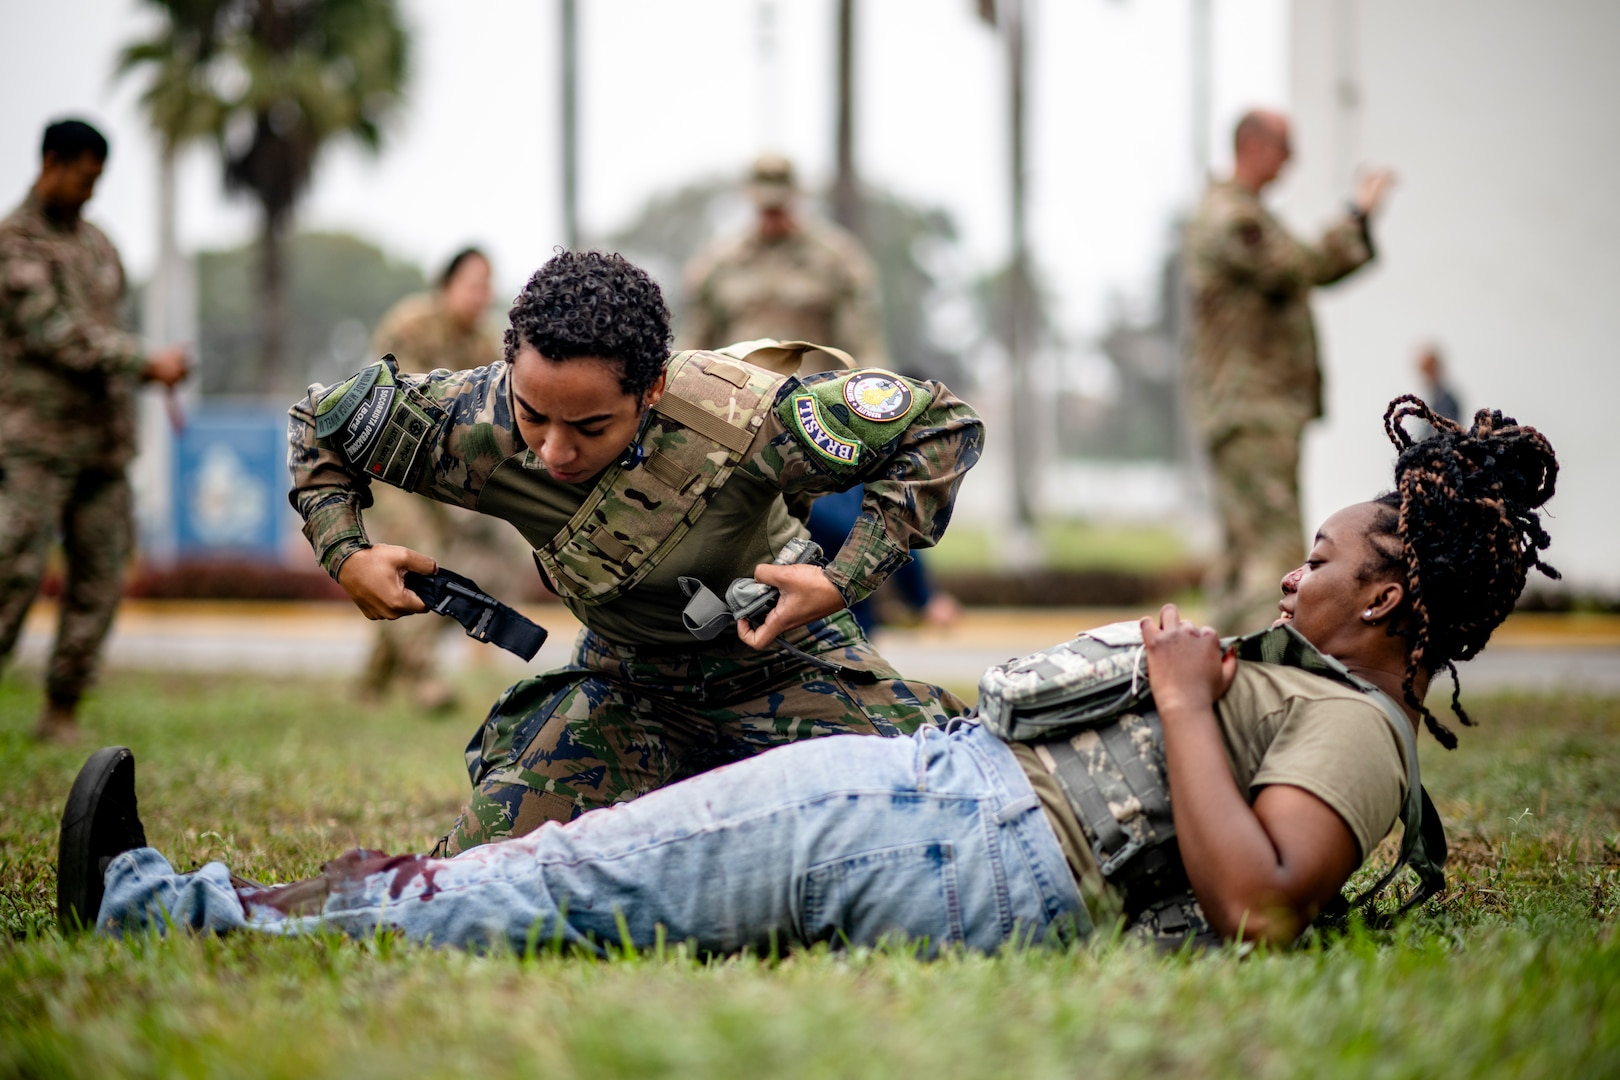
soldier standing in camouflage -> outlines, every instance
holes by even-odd
[[[175,386],[189,371],[184,350],[175,346],[149,354],[118,323],[126,279],[117,253],[103,232],[80,218],[109,155],[106,139],[88,123],[63,119],[45,130],[40,173],[25,201],[0,224],[0,383],[6,387],[6,404],[0,410],[0,663],[10,656],[42,580],[53,536],[60,530],[67,559],[59,625],[46,676],[46,699],[35,733],[42,740],[68,742],[77,739],[76,706],[95,673],[99,651],[120,600],[123,566],[132,546],[131,494],[125,471],[135,449],[135,389],[144,380]]]
[[[766,339],[807,341],[834,346],[858,358],[862,366],[884,366],[887,358],[879,317],[876,271],[856,239],[839,227],[797,213],[798,190],[791,162],[777,154],[766,154],[753,163],[748,191],[758,213],[754,225],[740,236],[718,239],[691,261],[684,274],[686,292],[678,349],[716,348],[732,342]],[[826,353],[807,353],[797,374],[806,374],[838,366]]]
[[[492,294],[490,261],[479,249],[469,247],[457,253],[444,268],[433,291],[405,297],[383,317],[372,338],[373,355],[395,354],[405,371],[470,370],[500,362],[501,344],[484,322]],[[533,570],[518,535],[502,522],[453,505],[415,497],[386,485],[373,489],[374,504],[366,515],[370,533],[383,541],[421,551],[431,551],[448,566],[500,592],[502,583],[528,579]],[[455,690],[439,671],[437,648],[442,636],[460,629],[448,619],[380,620],[373,647],[359,686],[362,699],[378,700],[397,683],[417,708],[427,712],[447,711],[457,703]]]
[[[930,546],[943,534],[960,481],[979,456],[983,426],[974,411],[942,385],[865,369],[794,378],[765,370],[728,351],[669,354],[668,313],[655,282],[619,256],[564,252],[536,272],[512,306],[503,363],[468,371],[401,376],[391,358],[330,389],[317,386],[290,413],[292,493],[316,555],[369,618],[394,618],[424,609],[402,583],[405,571],[433,572],[430,555],[369,541],[360,516],[371,479],[510,521],[532,546],[545,581],[585,625],[569,667],[517,683],[500,698],[467,749],[474,797],[440,847],[450,853],[637,796],[684,777],[799,739],[842,733],[895,735],[966,711],[959,699],[935,686],[903,680],[870,646],[846,610],[906,560],[909,548]],[[805,529],[786,509],[783,497],[847,489],[865,483],[864,514],[827,567],[766,565]],[[781,599],[760,625],[739,624],[737,636],[701,644],[684,628],[682,575],[722,593],[734,578],[752,576],[781,590]],[[779,636],[810,658],[772,647]]]
[[[1288,120],[1278,113],[1258,110],[1246,114],[1235,128],[1233,177],[1210,186],[1188,228],[1186,248],[1196,330],[1188,386],[1193,418],[1211,457],[1215,507],[1223,529],[1223,546],[1209,577],[1213,625],[1225,635],[1250,631],[1272,620],[1277,580],[1302,561],[1304,547],[1298,471],[1301,435],[1306,424],[1322,415],[1322,376],[1309,300],[1311,288],[1341,280],[1375,257],[1369,224],[1393,176],[1386,170],[1369,171],[1360,178],[1348,213],[1313,246],[1295,239],[1263,205],[1260,194],[1274,181],[1291,155]]]

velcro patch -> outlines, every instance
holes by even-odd
[[[892,422],[907,415],[914,397],[908,384],[898,377],[879,370],[868,370],[853,375],[845,382],[843,392],[845,402],[855,414],[867,420],[882,423]]]
[[[377,415],[383,418],[380,435],[362,459],[351,459],[351,465],[360,465],[368,475],[398,488],[413,489],[418,475],[428,459],[422,450],[434,437],[443,418],[442,410],[408,390],[392,393],[395,388],[389,386],[391,407],[378,410]]]

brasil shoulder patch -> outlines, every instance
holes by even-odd
[[[784,422],[797,431],[804,443],[829,461],[845,466],[855,466],[859,460],[861,445],[857,440],[836,432],[830,427],[819,402],[814,394],[801,391],[793,395],[786,404]]]
[[[869,453],[876,453],[895,442],[932,402],[932,395],[927,386],[880,369],[862,369],[854,371],[820,373],[809,377],[777,406],[779,419],[822,459],[847,468],[854,468]]]

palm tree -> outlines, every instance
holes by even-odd
[[[285,252],[294,206],[308,185],[318,154],[333,138],[347,136],[374,152],[382,145],[382,123],[401,103],[408,70],[409,41],[393,0],[147,0],[165,19],[154,37],[129,44],[120,55],[119,73],[151,72],[141,101],[163,144],[166,163],[188,141],[211,138],[221,153],[227,190],[249,193],[261,206],[260,268],[261,385],[267,390],[286,390]]]

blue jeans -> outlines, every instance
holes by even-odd
[[[235,887],[222,863],[179,875],[150,847],[124,853],[110,863],[98,924],[107,932],[165,923],[211,930],[242,928],[290,934],[324,925],[358,935],[393,926],[410,938],[460,946],[563,942],[601,951],[627,938],[636,945],[689,941],[708,954],[818,942],[872,944],[890,936],[920,944],[926,954],[954,944],[990,953],[1009,941],[1067,941],[1092,929],[1071,873],[1027,779],[1007,747],[972,721],[956,721],[947,729],[925,727],[910,737],[835,736],[787,746],[609,808],[444,859],[353,851],[326,865],[323,880],[264,891]]]

